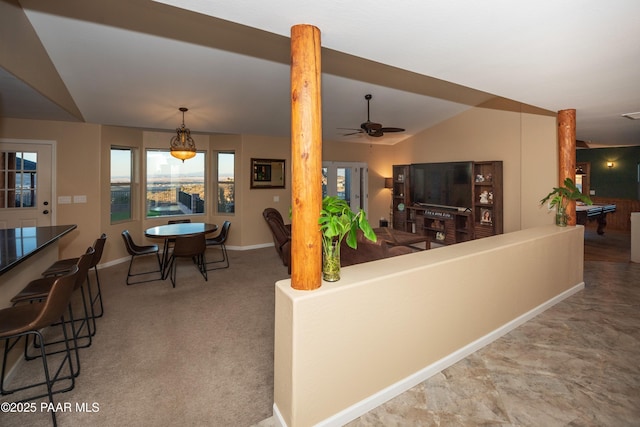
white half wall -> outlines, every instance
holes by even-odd
[[[286,426],[341,425],[402,392],[500,336],[583,286],[583,252],[584,230],[582,226],[564,228],[551,225],[528,229],[436,249],[343,268],[341,281],[333,283],[324,282],[320,290],[300,291],[291,288],[289,279],[276,283],[274,412],[279,423]]]

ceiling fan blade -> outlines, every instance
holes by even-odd
[[[392,127],[383,127],[379,130],[386,133],[387,132],[403,132],[406,130],[402,128]]]
[[[580,140],[576,140],[576,148],[590,148],[586,141]]]
[[[362,134],[364,132],[361,130],[357,130],[359,131],[344,134],[341,136],[349,136],[358,134]]]
[[[372,99],[372,95],[368,94],[364,96],[367,102],[367,121],[362,123],[358,132],[348,133],[342,135],[345,136],[354,135],[360,133],[364,133],[368,136],[377,138],[383,136],[385,132],[403,132],[406,130],[402,128],[392,127],[383,127],[382,124],[373,122],[370,119],[370,100]],[[345,128],[339,128],[337,129],[353,130],[355,131],[357,129]]]

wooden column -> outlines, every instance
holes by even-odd
[[[310,25],[296,25],[291,28],[291,99],[292,191],[292,232],[291,255],[291,287],[300,290],[312,290],[321,287],[321,248],[322,242],[318,224],[318,220],[322,205],[321,180],[322,154],[321,81],[321,50],[319,29]]]
[[[567,110],[562,110],[558,112],[558,134],[559,156],[559,184],[562,186],[566,178],[570,178],[575,182],[576,158],[576,109],[569,109]],[[575,201],[570,201],[566,212],[569,217],[568,221],[568,225],[576,225],[576,205]]]

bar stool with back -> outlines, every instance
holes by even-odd
[[[69,271],[78,269],[73,290],[80,290],[84,312],[82,318],[74,316],[72,306],[73,293],[69,305],[69,319],[65,322],[70,325],[73,336],[73,348],[85,348],[90,346],[92,342],[92,337],[95,333],[95,328],[92,332],[90,320],[91,319],[89,302],[85,296],[83,285],[87,282],[87,273],[95,253],[93,248],[89,247],[85,253],[78,260],[77,264],[71,267]],[[33,280],[11,299],[12,304],[15,306],[21,303],[29,303],[44,301],[50,293],[54,283],[58,276],[50,276]],[[48,341],[45,346],[52,349],[47,350],[46,355],[52,355],[66,351],[59,348],[59,344],[68,345],[61,339]],[[80,363],[79,354],[76,350],[76,368],[73,372],[74,376],[78,376],[80,371]],[[25,341],[24,359],[31,360],[42,356],[39,354],[30,357],[28,351],[28,347]],[[83,345],[78,344],[78,339],[88,339]],[[80,335],[80,334],[86,326],[86,334]],[[53,346],[58,344],[57,351]],[[38,347],[38,343],[34,343],[34,347]]]
[[[89,268],[94,270],[96,282],[96,291],[95,295],[92,295],[91,286],[91,282],[87,271],[87,289],[91,303],[90,309],[91,307],[92,318],[95,326],[95,319],[103,316],[104,312],[104,308],[98,271],[97,266],[101,259],[106,241],[107,236],[104,232],[94,243],[93,248],[95,252]],[[75,266],[79,258],[71,258],[59,260],[54,263],[41,274],[46,277],[58,275],[66,273],[74,264]],[[96,302],[99,302],[100,311],[97,314],[94,308]]]
[[[78,269],[75,265],[68,274],[56,277],[50,291],[43,302],[36,302],[29,304],[22,304],[0,310],[0,339],[5,340],[5,349],[3,357],[2,371],[0,375],[0,393],[5,395],[35,388],[46,388],[46,392],[20,399],[23,402],[48,397],[49,403],[53,405],[53,395],[73,389],[75,385],[71,352],[66,326],[68,322],[65,318],[65,311],[70,309],[70,301],[77,279]],[[29,336],[40,342],[41,359],[43,367],[44,381],[9,389],[5,389],[5,377],[7,365],[7,356],[12,347],[23,338],[28,341]],[[41,330],[57,322],[61,326],[66,345],[65,355],[52,377],[48,364],[45,339]],[[69,380],[69,384],[64,388],[55,389],[55,383]],[[51,411],[53,425],[57,427],[56,411]],[[59,376],[64,373],[64,365],[68,365],[69,375]],[[77,344],[74,349],[77,353]]]

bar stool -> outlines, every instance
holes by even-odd
[[[45,386],[46,392],[22,399],[22,403],[47,396],[49,403],[53,406],[53,395],[73,389],[75,382],[71,352],[73,347],[77,353],[77,345],[70,346],[66,329],[65,311],[70,309],[70,300],[77,280],[78,268],[74,266],[69,273],[56,277],[50,291],[43,302],[35,302],[31,304],[22,304],[0,310],[0,339],[6,340],[0,379],[0,392],[4,395],[10,394],[24,390]],[[30,336],[40,343],[41,358],[44,374],[44,381],[11,389],[6,389],[4,380],[7,366],[7,357],[10,350],[24,337],[27,342]],[[60,324],[66,341],[65,355],[57,369],[54,370],[55,374],[51,376],[48,366],[44,335],[39,331],[55,323]],[[65,387],[54,390],[56,382],[69,380],[69,384]],[[66,364],[70,372],[68,376],[60,376]],[[57,426],[55,411],[51,411],[53,425]]]
[[[75,281],[73,291],[80,289],[84,313],[83,319],[76,319],[73,315],[72,304],[70,300],[69,305],[69,318],[66,322],[71,325],[74,338],[74,348],[85,348],[91,345],[93,336],[96,332],[91,330],[90,317],[90,308],[84,293],[83,285],[86,281],[87,273],[95,253],[94,248],[90,247],[78,260],[77,264],[69,269],[78,270]],[[44,300],[50,293],[56,280],[60,276],[51,276],[33,280],[21,291],[11,299],[12,305],[29,302],[31,303]],[[76,370],[72,371],[74,376],[78,376],[80,371],[80,366],[79,353],[76,351]],[[25,341],[25,347],[24,356],[27,361],[41,356],[40,355],[30,356],[28,352],[28,347]],[[64,340],[48,341],[45,346],[52,346],[58,344],[64,343]],[[65,350],[47,350],[47,355],[57,354]],[[78,345],[78,339],[87,338],[87,343],[82,345]],[[86,335],[79,336],[85,325],[87,329]],[[76,329],[76,322],[80,325]],[[34,346],[39,346],[35,342]]]
[[[92,296],[91,287],[91,283],[88,272],[87,275],[87,287],[91,304],[92,319],[95,327],[95,319],[103,316],[104,312],[100,281],[97,266],[101,259],[106,241],[107,236],[103,232],[100,237],[94,242],[93,248],[95,251],[94,257],[89,268],[94,270],[96,281],[96,286],[97,290],[95,296]],[[67,259],[59,260],[54,263],[41,274],[44,276],[52,276],[66,273],[70,267],[77,264],[78,258],[71,258]],[[94,308],[96,302],[99,302],[100,311],[97,315]]]

